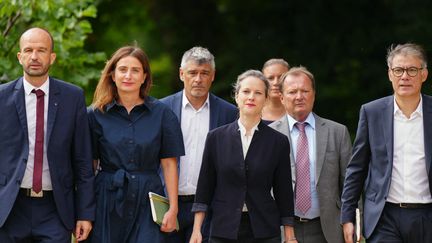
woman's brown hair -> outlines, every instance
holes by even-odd
[[[134,46],[124,46],[119,49],[113,54],[111,58],[106,64],[102,72],[101,77],[96,87],[94,95],[93,104],[92,102],[93,107],[103,112],[106,105],[112,102],[116,98],[118,97],[117,88],[112,78],[113,73],[114,74],[116,66],[120,59],[125,57],[130,56],[137,58],[142,64],[143,70],[146,75],[144,82],[140,88],[140,96],[143,100],[148,94],[152,85],[152,77],[148,58],[144,51],[138,47]]]

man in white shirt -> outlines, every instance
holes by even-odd
[[[353,149],[353,155],[348,166],[342,198],[342,208],[341,221],[343,225],[345,242],[352,242],[354,215],[360,195],[364,192],[364,234],[368,242],[432,242],[432,202],[431,191],[432,179],[430,170],[432,161],[432,97],[421,94],[421,88],[428,75],[426,53],[420,45],[408,43],[389,48],[387,57],[388,73],[395,94],[367,103],[361,107],[358,129]]]
[[[214,57],[206,48],[200,47],[194,47],[184,53],[179,71],[180,80],[184,83],[184,89],[177,93],[161,99],[161,101],[170,107],[178,117],[181,124],[186,154],[179,158],[179,211],[178,216],[180,227],[180,231],[170,235],[169,242],[179,242],[177,243],[189,242],[192,231],[194,215],[191,211],[202,161],[202,156],[207,133],[211,130],[222,125],[233,122],[237,117],[237,108],[233,105],[209,92],[215,76],[215,64]],[[204,224],[203,235],[205,239],[208,234],[208,225]]]
[[[79,242],[85,240],[90,232],[95,215],[94,176],[92,168],[90,135],[83,89],[49,76],[49,70],[56,58],[53,36],[46,30],[41,28],[30,28],[23,33],[19,41],[20,51],[16,54],[23,69],[23,76],[8,83],[0,85],[0,231],[0,242],[45,242],[70,243],[72,231]]]

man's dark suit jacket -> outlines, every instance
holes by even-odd
[[[210,130],[218,127],[232,122],[237,119],[238,115],[238,111],[236,107],[230,103],[218,97],[211,93],[209,94],[210,112],[210,127],[209,125]],[[169,106],[176,115],[180,123],[181,123],[182,100],[183,96],[183,91],[180,91],[172,95],[166,97],[160,100],[163,103]]]
[[[237,121],[215,129],[208,134],[205,146],[202,165],[199,178],[195,201],[192,212],[205,211],[211,203],[213,212],[211,226],[211,236],[233,239],[237,238],[242,212],[243,204],[246,203],[248,210],[253,233],[255,238],[261,238],[274,237],[280,235],[280,225],[293,225],[293,193],[291,184],[290,153],[288,138],[284,135],[267,126],[261,122],[254,134],[245,159],[243,155],[242,145],[238,123]],[[274,198],[270,193],[273,187]]]
[[[94,200],[94,177],[92,167],[90,135],[85,103],[82,89],[54,78],[50,78],[47,129],[45,139],[47,147],[47,155],[52,183],[54,199],[59,216],[67,229],[74,229],[76,220],[94,220],[95,207]],[[15,202],[26,167],[29,152],[28,133],[23,83],[23,78],[18,79],[0,86],[0,224],[0,228],[4,224]]]
[[[389,192],[393,165],[393,160],[394,96],[389,96],[371,102],[366,104],[361,107],[359,121],[356,138],[353,147],[353,154],[346,170],[346,177],[342,197],[342,206],[341,223],[351,222],[355,222],[355,212],[361,193],[364,192],[364,234],[366,238],[370,237],[374,230],[382,213]],[[422,95],[424,133],[425,157],[427,172],[429,176],[429,186],[432,190],[432,177],[431,173],[432,153],[432,96]]]

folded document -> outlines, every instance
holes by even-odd
[[[169,201],[167,198],[155,193],[151,192],[148,192],[149,196],[153,221],[159,225],[163,224],[162,223],[163,218],[165,214],[169,209]],[[179,224],[177,219],[176,225],[176,229],[178,232],[179,228]]]

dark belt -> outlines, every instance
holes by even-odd
[[[396,203],[386,202],[387,205],[400,208],[416,209],[431,208],[432,208],[432,203],[425,203],[427,204],[419,203]]]
[[[320,219],[320,217],[318,217],[311,219],[303,218],[296,216],[294,218],[296,222],[302,223],[306,223],[316,221]]]
[[[19,194],[29,197],[38,198],[42,198],[50,196],[52,196],[52,190],[43,190],[38,193],[37,193],[30,188],[20,188],[19,192],[21,193]]]
[[[194,202],[195,196],[196,195],[179,195],[178,198],[179,201],[186,203]]]

